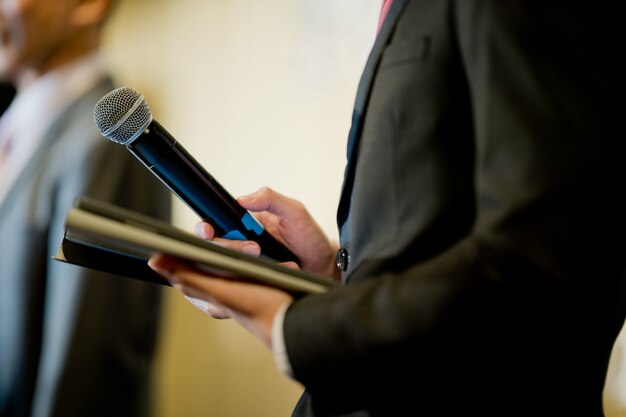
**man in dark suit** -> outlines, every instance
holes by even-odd
[[[186,294],[218,303],[210,314],[235,318],[272,349],[286,372],[305,386],[307,392],[295,413],[299,415],[446,416],[602,416],[601,395],[611,347],[624,319],[626,264],[626,144],[622,128],[626,31],[616,8],[611,2],[466,0],[461,1],[395,0],[373,48],[358,89],[348,147],[348,163],[338,212],[341,246],[337,259],[347,285],[329,293],[293,300],[281,291],[206,276],[169,257],[155,255],[150,264]],[[264,224],[302,260],[302,268],[331,275],[332,244],[318,231],[301,204],[267,189],[239,200],[246,208],[260,213]],[[213,239],[213,230],[204,223],[202,236]],[[243,243],[229,242],[238,249]]]
[[[17,94],[0,120],[0,258],[0,417],[51,416],[141,416],[150,414],[150,372],[156,341],[161,300],[161,289],[149,284],[64,264],[53,260],[63,237],[65,215],[77,196],[86,195],[169,220],[171,195],[131,154],[100,136],[93,120],[93,109],[99,99],[115,87],[97,50],[102,28],[112,6],[111,0],[19,0],[0,3],[0,77],[16,86]]]

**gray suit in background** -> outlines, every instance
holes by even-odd
[[[65,417],[122,416],[137,417],[149,414],[150,373],[160,317],[161,287],[154,285],[61,263],[53,260],[63,236],[65,214],[77,196],[85,195],[100,199],[166,220],[170,217],[170,192],[123,147],[113,144],[101,136],[94,125],[92,112],[97,100],[115,87],[107,78],[93,88],[65,111],[47,132],[44,141],[0,206],[0,416],[61,416]]]

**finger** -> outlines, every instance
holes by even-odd
[[[178,259],[159,253],[152,255],[148,261],[148,266],[157,273],[165,278],[173,285],[177,283],[177,277],[171,272],[177,269],[177,264],[181,263]]]
[[[149,259],[148,264],[152,269],[166,278],[172,285],[175,289],[182,293],[189,302],[197,308],[215,318],[221,319],[230,317],[228,310],[218,302],[204,293],[191,286],[186,285],[185,283],[180,281],[177,275],[181,271],[186,268],[191,270],[189,266],[185,263],[180,261],[176,258],[162,254],[155,254]]]
[[[296,269],[300,269],[300,267],[297,263],[292,261],[287,261],[289,262],[283,262],[282,265],[284,265],[284,266]]]
[[[211,316],[212,318],[219,319],[226,319],[230,318],[230,314],[226,308],[215,302],[210,302],[201,298],[194,297],[183,293],[184,297],[195,307]]]
[[[267,307],[274,309],[285,300],[290,300],[291,296],[280,290],[269,287],[216,277],[211,277],[197,271],[183,264],[175,263],[168,265],[173,268],[168,274],[175,276],[177,289],[187,295],[221,305],[228,310],[234,310],[240,313],[256,315]]]
[[[201,299],[221,305],[227,308],[241,308],[250,301],[245,300],[243,305],[238,302],[242,301],[233,293],[239,288],[245,290],[247,294],[251,294],[250,287],[262,287],[257,285],[245,284],[235,281],[209,276],[176,257],[158,253],[152,256],[148,262],[148,266],[164,277],[180,292],[187,296]]]
[[[195,228],[194,230],[197,236],[203,239],[208,240],[213,240],[215,237],[215,231],[211,224],[208,223],[203,221],[199,221],[201,222],[196,223]]]
[[[208,240],[220,246],[246,253],[255,256],[259,256],[261,252],[261,248],[256,242],[250,241],[242,241],[227,239],[216,237],[214,228],[207,222],[202,221],[195,224],[195,231],[196,235],[205,240]]]
[[[281,194],[268,187],[263,187],[256,192],[248,195],[239,197],[237,201],[245,208],[252,211],[257,212],[267,211],[280,217],[287,217],[291,214],[298,211],[301,205],[299,201],[292,199]]]
[[[261,253],[261,249],[258,243],[251,241],[241,241],[218,238],[215,238],[212,242],[219,246],[238,251],[251,255],[255,256],[259,256]]]

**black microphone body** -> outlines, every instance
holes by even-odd
[[[135,134],[130,140],[122,142],[103,134],[112,140],[122,144],[177,196],[184,202],[202,219],[210,223],[214,228],[217,236],[235,240],[252,240],[259,244],[263,255],[278,261],[291,261],[298,262],[298,258],[287,248],[267,232],[258,221],[227,192],[181,145],[164,127],[150,116],[147,126]]]

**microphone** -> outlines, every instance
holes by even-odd
[[[123,145],[178,197],[185,203],[202,219],[212,224],[218,237],[236,240],[254,240],[260,245],[262,254],[278,261],[293,261],[298,262],[298,258],[288,249],[268,233],[257,220],[232,197],[181,145],[163,126],[154,119],[144,97],[130,87],[122,87],[109,92],[98,101],[94,110],[94,121],[103,136],[116,143]]]

